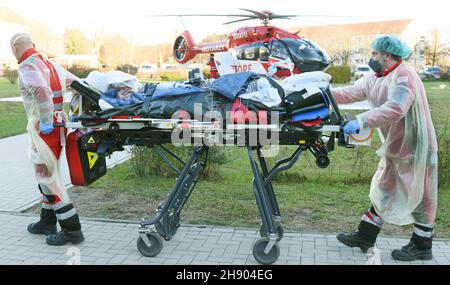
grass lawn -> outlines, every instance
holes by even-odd
[[[283,224],[287,230],[295,230],[319,232],[332,232],[355,229],[361,216],[370,206],[368,196],[370,180],[379,162],[375,152],[380,145],[379,138],[374,138],[372,146],[353,149],[338,148],[330,154],[331,165],[326,169],[318,169],[312,156],[307,152],[293,168],[277,177],[274,186],[282,215]],[[225,147],[226,161],[219,169],[221,179],[200,181],[183,210],[182,223],[253,227],[259,227],[260,218],[251,187],[252,175],[245,149],[234,147]],[[138,177],[131,172],[131,163],[127,162],[109,171],[107,175],[89,187],[74,187],[69,191],[81,216],[92,217],[139,220],[154,216],[156,207],[165,200],[175,182],[175,178],[163,178],[159,173],[146,177]],[[437,133],[441,134],[449,126],[450,84],[441,89],[438,82],[426,82],[426,87]],[[440,187],[436,233],[436,237],[450,237],[450,187]],[[382,234],[410,236],[411,232],[410,226],[400,227],[386,224]],[[294,147],[283,146],[280,153],[282,157],[287,156]],[[39,212],[39,206],[30,211]]]
[[[8,102],[0,102],[0,138],[2,138],[24,133],[26,132],[26,125],[27,121],[23,105],[22,103]],[[6,78],[0,77],[0,98],[13,97],[20,96],[19,90],[17,84],[11,84]]]
[[[10,102],[0,102],[0,139],[11,136],[21,134],[26,132],[26,128],[27,120],[24,108],[22,103]]]
[[[20,96],[18,85],[17,83],[13,84],[10,83],[6,78],[2,77],[0,77],[0,98],[13,97]]]

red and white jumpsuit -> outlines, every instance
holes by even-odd
[[[35,174],[42,196],[42,205],[41,220],[49,224],[54,223],[58,220],[62,228],[70,230],[79,230],[80,226],[78,216],[74,207],[61,180],[59,169],[59,158],[65,142],[66,132],[65,128],[56,128],[50,133],[45,135],[38,131],[40,123],[63,123],[67,117],[63,109],[64,100],[63,96],[68,85],[78,78],[58,65],[49,61],[32,47],[26,51],[19,60],[19,87],[28,119],[27,129],[30,139],[29,157],[34,166]]]

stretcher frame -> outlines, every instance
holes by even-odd
[[[205,168],[208,158],[209,144],[205,142],[211,141],[211,135],[221,134],[225,143],[229,143],[226,138],[236,140],[236,136],[243,132],[247,137],[252,132],[267,131],[278,132],[280,140],[278,145],[297,145],[296,149],[290,156],[278,161],[269,169],[262,152],[263,144],[249,145],[247,140],[242,147],[246,147],[249,161],[253,174],[252,186],[261,219],[260,234],[261,238],[254,243],[252,251],[255,258],[260,264],[271,264],[279,258],[280,250],[278,243],[283,237],[284,231],[281,221],[281,214],[272,182],[276,175],[291,168],[296,163],[303,152],[310,151],[316,158],[317,167],[326,168],[329,164],[328,153],[334,150],[336,140],[340,146],[349,147],[354,147],[348,144],[348,138],[344,136],[343,127],[345,123],[333,98],[329,96],[330,109],[331,113],[325,124],[318,128],[301,128],[289,123],[261,125],[243,124],[228,124],[223,128],[211,122],[200,122],[195,120],[140,118],[133,117],[104,119],[95,122],[69,122],[65,124],[66,128],[92,130],[82,138],[82,148],[107,156],[114,152],[123,150],[125,145],[134,145],[152,147],[168,166],[178,174],[178,178],[166,201],[157,208],[157,215],[149,220],[142,221],[139,226],[139,236],[137,242],[137,249],[145,256],[152,257],[158,255],[163,247],[162,239],[169,241],[175,235],[180,224],[180,216],[183,208],[200,178],[201,171]],[[174,130],[183,131],[189,130],[195,137],[204,139],[199,145],[192,141],[194,148],[189,158],[185,161],[163,145],[171,143],[171,135]],[[177,168],[171,159],[181,163],[182,169]]]

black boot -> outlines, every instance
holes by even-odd
[[[379,227],[365,221],[361,221],[358,227],[357,231],[350,233],[341,233],[337,235],[337,239],[342,243],[347,246],[352,247],[359,247],[363,252],[367,252],[368,249],[374,246],[377,236],[380,231]]]
[[[83,242],[84,238],[83,234],[81,230],[70,231],[62,229],[61,231],[55,234],[51,235],[48,236],[46,240],[47,244],[50,245],[59,246],[64,245],[69,242],[73,244],[77,244]]]
[[[57,232],[56,221],[57,223],[56,216],[53,210],[47,209],[42,208],[41,211],[40,217],[40,221],[30,224],[27,229],[29,233],[36,234],[42,234],[47,235],[54,234]]]
[[[427,260],[433,259],[432,250],[432,237],[429,238],[421,237],[414,233],[409,243],[405,246],[400,249],[393,250],[391,254],[393,259],[401,261]]]
[[[69,242],[76,244],[80,243],[85,240],[81,229],[81,225],[79,219],[78,214],[76,214],[65,220],[58,220],[62,230],[56,234],[50,235],[47,237],[46,241],[48,245],[53,245],[58,246],[63,245]]]

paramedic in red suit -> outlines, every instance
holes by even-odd
[[[28,120],[27,129],[30,139],[29,157],[34,166],[35,174],[42,197],[42,207],[39,221],[28,226],[28,231],[33,234],[46,234],[46,242],[50,245],[63,245],[69,242],[76,244],[84,240],[78,215],[61,180],[59,169],[59,158],[65,142],[66,132],[65,128],[54,128],[54,123],[62,123],[67,120],[67,116],[64,112],[63,104],[66,87],[78,78],[58,65],[52,62],[35,50],[31,37],[23,33],[18,33],[11,38],[11,49],[18,62],[19,86]],[[57,232],[57,221],[61,227],[61,231]]]
[[[210,58],[208,62],[207,61],[207,65],[211,66],[210,67],[210,78],[215,78],[213,79],[217,78],[217,69],[214,58],[214,54],[210,54]]]

